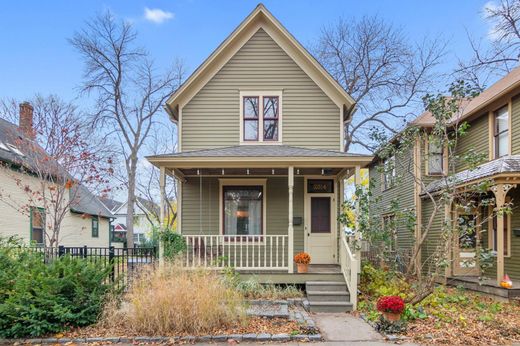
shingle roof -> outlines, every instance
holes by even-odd
[[[56,162],[41,160],[41,157],[46,156],[45,151],[37,144],[33,142],[24,135],[18,126],[3,119],[0,119],[0,141],[5,145],[12,145],[24,155],[21,155],[14,150],[7,150],[0,148],[0,161],[22,166],[30,171],[39,166],[35,162],[47,162],[48,170],[54,170],[60,174],[69,174]],[[101,216],[109,218],[113,216],[103,203],[85,187],[81,185],[70,190],[70,195],[73,199],[71,202],[71,209],[75,212]],[[33,152],[24,154],[23,150],[29,150],[31,148]],[[19,144],[31,143],[22,147]]]
[[[100,201],[112,212],[114,212],[118,209],[123,205],[123,203],[113,199],[105,197],[99,197]]]
[[[362,154],[347,153],[338,151],[319,149],[312,149],[282,145],[241,145],[221,148],[197,150],[184,152],[165,154],[153,156],[154,157],[180,157],[185,158],[192,157],[196,158],[197,157],[348,157],[367,156]]]
[[[476,180],[493,176],[502,173],[520,172],[520,155],[513,155],[504,157],[491,161],[485,163],[475,168],[462,171],[446,179],[439,179],[429,184],[426,188],[426,192],[433,192],[438,191],[446,187],[451,187]]]

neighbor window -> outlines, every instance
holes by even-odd
[[[279,141],[279,134],[280,128],[279,124],[280,116],[280,96],[271,96],[266,94],[266,95],[243,96],[242,101],[242,126],[243,136],[242,140],[245,142],[275,142]]]
[[[502,229],[504,240],[504,256],[509,256],[509,244],[510,238],[509,219],[509,215],[504,214],[503,231]],[[493,251],[497,254],[498,249],[497,242],[497,218],[496,213],[493,217],[493,228],[490,233],[489,241]]]
[[[383,185],[385,190],[390,188],[394,185],[396,176],[395,163],[395,156],[392,156],[385,161],[383,166],[384,170],[383,175],[383,181],[384,179]]]
[[[92,229],[91,236],[97,238],[99,235],[99,220],[98,216],[92,216]]]
[[[382,222],[383,230],[385,236],[388,236],[388,250],[391,251],[396,251],[397,235],[395,216],[394,214],[388,214],[383,216]]]
[[[31,241],[39,245],[44,245],[45,216],[45,212],[43,208],[32,207],[30,208],[31,232]]]
[[[444,170],[443,171],[444,161],[444,156],[442,143],[435,140],[430,140],[428,143],[428,175],[434,175],[443,174]]]
[[[264,195],[263,186],[223,186],[223,202],[224,207],[223,224],[223,231],[225,235],[261,235],[263,224],[263,201]]]
[[[494,138],[495,158],[502,157],[509,154],[509,117],[508,106],[505,106],[494,112]]]

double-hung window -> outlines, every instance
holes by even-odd
[[[264,186],[258,186],[254,185],[246,186],[229,186],[223,186],[223,231],[224,235],[241,236],[252,235],[257,236],[262,235],[263,225],[263,210]]]
[[[92,216],[91,226],[92,226],[91,232],[91,236],[95,238],[99,237],[99,220],[98,216]]]
[[[435,140],[430,140],[428,143],[428,175],[437,175],[445,173],[443,167],[444,165],[444,155],[442,143]]]
[[[276,93],[268,93],[264,94],[251,92],[253,93],[242,94],[242,112],[241,116],[242,120],[241,128],[242,136],[241,141],[244,143],[271,143],[280,141],[280,120],[281,118],[280,95],[273,95]]]
[[[31,235],[31,241],[39,245],[44,245],[45,229],[45,209],[36,207],[30,207]]]
[[[505,156],[509,154],[509,115],[508,106],[505,106],[494,112],[494,152],[495,158],[499,158]]]
[[[383,176],[383,182],[384,190],[391,188],[395,183],[396,175],[395,160],[395,156],[391,156],[384,162],[383,169],[384,169]]]

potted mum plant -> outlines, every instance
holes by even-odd
[[[383,317],[387,320],[393,322],[400,320],[402,314],[405,308],[405,304],[402,298],[398,296],[383,296],[378,299],[377,304],[377,310],[382,313]]]
[[[307,273],[308,269],[308,266],[311,260],[311,258],[309,254],[305,252],[301,252],[297,254],[296,254],[294,258],[294,261],[297,265],[297,272],[300,273]]]

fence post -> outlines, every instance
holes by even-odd
[[[87,259],[85,258],[87,258],[87,247],[88,246],[84,245],[83,250],[83,258]]]
[[[59,245],[58,250],[58,256],[61,257],[65,254],[65,247],[63,245]]]
[[[114,263],[115,253],[114,246],[110,246],[109,249],[109,263],[111,267],[111,281],[114,282],[115,280],[115,272]]]

